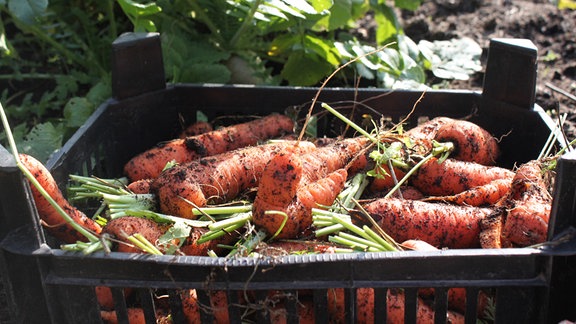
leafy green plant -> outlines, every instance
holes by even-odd
[[[22,152],[32,154],[40,160],[46,160],[51,153],[60,148],[63,142],[78,128],[100,103],[110,96],[109,52],[112,41],[116,38],[119,30],[124,30],[130,26],[129,22],[121,12],[119,16],[115,12],[114,0],[103,1],[93,0],[89,1],[37,0],[0,0],[0,83],[3,87],[0,99],[6,106],[7,114],[15,126],[15,135],[19,148]]]

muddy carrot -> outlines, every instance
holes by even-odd
[[[451,158],[463,161],[475,162],[484,165],[494,165],[499,155],[499,148],[496,139],[485,129],[471,122],[463,120],[455,120],[445,124],[440,127],[437,132],[435,138],[439,142],[452,142],[454,145],[454,150],[451,154]]]
[[[364,207],[369,214],[377,221],[381,228],[391,236],[396,242],[402,242],[411,239],[420,239],[436,247],[457,248],[470,248],[479,246],[480,221],[492,213],[493,209],[468,206],[458,206],[441,203],[434,203],[418,201],[404,200],[393,198],[386,198],[367,203]]]
[[[236,197],[243,191],[258,186],[262,172],[267,162],[284,147],[294,146],[296,142],[287,141],[270,144],[265,144],[239,149],[209,157],[203,158],[173,167],[164,172],[152,182],[151,190],[159,197],[161,211],[166,214],[194,219],[198,216],[193,213],[195,206],[202,207],[208,204],[226,202]],[[315,146],[309,142],[299,142],[296,148],[302,152],[315,150]]]
[[[460,161],[449,158],[440,163],[435,157],[421,166],[411,179],[412,185],[421,191],[424,195],[433,195],[437,196],[454,195],[475,187],[487,184],[497,179],[512,179],[514,175],[513,171],[507,169],[494,166],[486,166],[473,162]]]
[[[176,139],[162,143],[132,158],[124,167],[124,173],[133,181],[143,179],[156,178],[169,162],[184,163],[203,157],[213,155],[256,144],[260,141],[271,138],[277,137],[285,133],[293,132],[294,123],[289,117],[278,114],[272,114],[253,121],[234,125],[183,139]]]
[[[454,195],[446,196],[433,196],[423,199],[425,201],[441,201],[449,203],[453,203],[458,205],[479,206],[487,206],[494,205],[500,201],[503,197],[507,195],[511,187],[511,179],[505,178],[503,179],[496,179],[486,184],[469,189]]]

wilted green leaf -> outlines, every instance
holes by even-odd
[[[69,100],[65,106],[63,112],[66,122],[66,126],[72,128],[76,128],[82,126],[94,110],[94,105],[85,97],[74,97]]]

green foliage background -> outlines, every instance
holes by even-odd
[[[0,99],[10,118],[20,150],[45,161],[90,115],[98,105],[111,96],[110,81],[110,51],[112,42],[123,32],[159,32],[161,36],[167,82],[204,83],[244,83],[266,85],[311,86],[319,85],[341,65],[357,57],[367,55],[337,74],[332,83],[339,86],[354,86],[358,77],[364,80],[363,86],[394,88],[418,88],[425,85],[427,73],[435,71],[442,61],[430,44],[416,44],[404,34],[395,14],[396,10],[415,10],[423,0],[397,0],[392,2],[381,0],[169,0],[147,1],[125,0],[0,0]],[[352,32],[367,14],[378,24],[372,40],[361,39]],[[475,72],[473,66],[450,76],[450,70],[443,69],[444,77],[460,77]]]

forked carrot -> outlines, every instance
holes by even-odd
[[[181,139],[176,139],[162,143],[157,146],[139,154],[126,163],[124,170],[125,175],[132,181],[143,179],[152,179],[157,177],[165,167],[168,162],[185,163],[202,157],[209,156],[256,144],[260,141],[279,136],[293,131],[294,123],[288,116],[277,114],[270,115],[248,122],[234,125],[205,133]]]
[[[262,172],[267,162],[284,147],[295,146],[296,142],[286,141],[243,148],[209,157],[202,158],[197,160],[175,166],[167,170],[152,182],[151,190],[159,197],[161,211],[166,214],[193,219],[197,217],[193,212],[194,206],[203,207],[210,203],[221,203],[237,197],[243,191],[258,186]],[[296,147],[301,152],[311,151],[316,148],[312,143],[303,141],[298,143]]]

